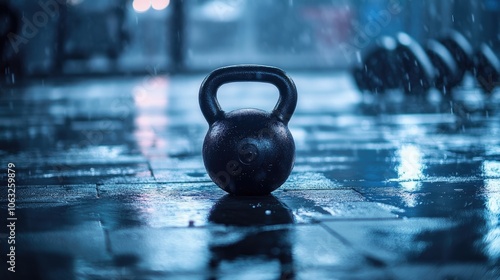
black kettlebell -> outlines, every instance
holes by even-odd
[[[207,76],[200,87],[199,100],[201,110],[210,127],[203,143],[202,153],[205,166],[210,178],[221,188],[229,193],[237,195],[266,195],[278,188],[286,181],[294,165],[295,153],[295,144],[287,125],[295,109],[297,101],[297,93],[295,85],[289,76],[279,68],[257,65],[236,65],[216,69]],[[277,104],[271,113],[256,109],[239,109],[227,113],[222,110],[217,100],[217,89],[224,84],[234,82],[251,82],[249,81],[271,83],[279,89],[279,98]]]

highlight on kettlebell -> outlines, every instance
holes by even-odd
[[[231,194],[238,195],[266,195],[280,187],[287,179],[293,168],[295,156],[295,143],[287,125],[296,108],[297,100],[297,91],[293,80],[281,69],[274,67],[259,65],[235,65],[216,69],[209,74],[202,83],[199,92],[199,102],[202,113],[210,126],[205,137],[202,149],[202,154],[205,167],[211,179],[222,189]],[[255,109],[240,109],[228,112],[222,110],[217,99],[217,90],[224,84],[234,82],[260,82],[269,83],[277,87],[279,94],[278,102],[271,112]]]

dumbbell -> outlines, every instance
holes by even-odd
[[[394,55],[394,51],[396,47],[396,42],[392,37],[384,36],[377,40],[374,47],[372,47],[363,60],[362,64],[354,68],[353,75],[356,83],[361,90],[365,90],[376,93],[385,91],[391,89],[400,88],[401,83],[396,74],[397,70],[398,64]]]
[[[398,77],[401,77],[402,87],[406,93],[421,93],[426,92],[429,88],[433,86],[436,75],[432,61],[419,43],[406,33],[398,33],[396,37],[397,45],[395,52],[396,57],[399,64],[398,67],[399,73],[397,73]]]
[[[449,52],[452,56],[455,63],[450,62],[445,53],[440,50],[441,48],[435,42],[428,43],[427,53],[431,58],[438,71],[442,73],[436,80],[436,87],[441,90],[444,89],[451,89],[460,83],[467,71],[473,72],[479,85],[484,91],[488,95],[492,93],[494,87],[500,85],[499,79],[500,77],[500,61],[491,48],[487,45],[483,43],[475,53],[472,46],[466,38],[458,31],[452,30],[442,37],[439,41]],[[443,53],[439,56],[435,56],[439,52]],[[458,71],[450,71],[456,69]]]
[[[410,35],[399,33],[390,48],[384,43],[378,42],[374,49],[366,57],[362,65],[354,70],[354,77],[356,82],[361,90],[378,91],[402,87],[406,93],[415,93],[424,92],[433,86],[445,94],[458,85],[463,79],[465,72],[470,71],[474,73],[480,85],[486,93],[491,93],[494,87],[499,84],[500,71],[500,63],[498,58],[488,46],[483,44],[479,50],[474,54],[472,46],[462,34],[456,31],[451,31],[438,40],[429,40],[423,49]],[[391,41],[385,38],[383,42]],[[395,78],[400,79],[395,82]]]
[[[473,73],[479,85],[484,91],[488,95],[492,93],[494,87],[500,85],[499,81],[500,73],[500,62],[497,56],[489,46],[483,43],[475,53],[472,46],[466,38],[460,33],[457,31],[453,30],[449,32],[439,40],[449,51],[452,55],[458,67],[458,72],[455,80],[456,83],[452,81],[453,86],[457,85],[463,78],[465,72],[469,71]],[[450,77],[454,77],[454,75],[450,75]]]
[[[435,69],[435,74],[434,87],[439,90],[444,94],[448,94],[451,90],[453,88],[459,84],[463,78],[463,73],[459,68],[455,59],[451,53],[443,44],[436,40],[430,39],[425,46],[425,51]]]
[[[461,82],[465,72],[471,68],[472,62],[471,46],[465,37],[457,31],[451,31],[438,41],[430,39],[424,48],[410,36],[405,33],[398,33],[397,38],[398,46],[397,50],[403,73],[400,73],[403,78],[403,87],[406,92],[425,92],[432,86],[446,94]]]
[[[434,78],[432,85],[446,95],[453,88],[460,84],[466,72],[472,70],[474,56],[472,47],[468,40],[458,31],[452,30],[437,40],[429,39],[424,47],[426,55],[429,59],[434,70]],[[423,77],[423,81],[429,81],[428,75]],[[421,55],[421,60],[426,62],[425,56]],[[418,46],[417,42],[413,41],[412,44]],[[423,90],[430,88],[428,87],[422,87]],[[422,64],[422,66],[428,66],[428,64]],[[410,71],[410,73],[414,73],[417,71]]]
[[[394,89],[401,88],[407,93],[411,93],[424,92],[432,86],[435,76],[435,72],[431,60],[420,45],[406,33],[400,33],[394,38],[385,36],[378,40],[373,48],[367,54],[363,60],[362,64],[354,69],[353,74],[356,83],[361,90],[367,90],[373,92],[379,92]]]
[[[500,84],[500,61],[491,48],[487,45],[483,43],[480,47],[475,54],[474,67],[474,74],[479,85],[488,95],[492,93],[493,89]]]
[[[453,57],[457,65],[458,69],[458,74],[457,79],[461,81],[463,79],[465,72],[469,71],[473,68],[473,63],[474,53],[473,48],[469,41],[459,32],[455,30],[450,30],[443,36],[439,40],[440,43],[446,47]]]

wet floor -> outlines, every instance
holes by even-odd
[[[356,90],[350,77],[342,73],[320,74],[290,73],[298,87],[299,103],[289,125],[297,147],[295,167],[287,182],[269,197],[231,197],[221,190],[206,175],[201,156],[201,146],[208,127],[200,111],[197,97],[202,75],[120,78],[62,81],[37,81],[0,89],[0,146],[2,183],[8,183],[8,163],[15,165],[15,273],[7,271],[8,231],[1,230],[1,274],[16,279],[416,279],[500,279],[500,91],[487,100],[473,85],[467,85],[454,92],[454,100],[403,98],[396,93],[373,98]],[[226,84],[220,91],[220,103],[226,111],[243,107],[274,108],[278,91],[268,84]],[[3,188],[0,198],[1,206],[0,220],[7,224],[8,207],[7,188]]]

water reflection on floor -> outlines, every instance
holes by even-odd
[[[202,141],[208,127],[199,110],[197,95],[203,76],[145,77],[122,79],[114,78],[60,82],[42,81],[0,89],[0,154],[2,158],[2,181],[7,181],[6,165],[10,162],[15,164],[17,209],[16,246],[17,276],[33,279],[152,279],[177,278],[268,279],[318,278],[422,279],[434,274],[437,279],[498,279],[500,259],[500,91],[488,100],[472,86],[458,90],[454,101],[430,101],[422,98],[371,96],[357,92],[348,75],[291,73],[299,89],[299,105],[289,125],[297,146],[295,169],[287,182],[271,196],[262,198],[236,198],[228,196],[211,182],[204,169],[200,154]],[[244,86],[237,84],[222,86],[219,101],[226,111],[242,107],[273,108],[278,93],[272,86],[252,83]],[[2,192],[0,220],[7,221],[7,194]],[[0,242],[4,264],[7,250],[6,242]],[[1,240],[7,240],[7,234],[2,230]]]

